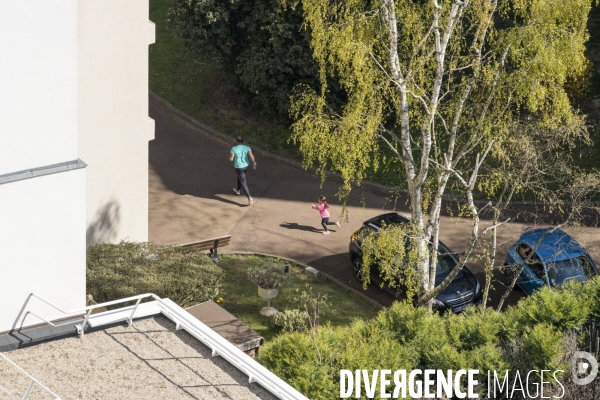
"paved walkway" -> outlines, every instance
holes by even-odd
[[[149,240],[166,244],[179,244],[228,234],[232,235],[231,245],[223,250],[227,252],[248,251],[272,254],[294,259],[324,271],[351,286],[360,289],[360,285],[353,276],[348,256],[348,246],[351,233],[365,220],[380,213],[394,210],[394,205],[387,190],[377,185],[354,189],[348,203],[348,222],[342,222],[341,229],[334,228],[331,235],[322,236],[319,213],[309,207],[309,202],[315,203],[321,193],[328,197],[333,222],[342,210],[335,196],[339,179],[332,175],[320,189],[320,179],[312,173],[254,150],[258,165],[257,169],[248,171],[248,184],[255,203],[248,207],[245,195],[237,196],[231,191],[237,181],[228,154],[235,140],[212,134],[209,128],[191,122],[151,95],[150,100],[150,115],[156,122],[156,137],[150,144],[149,199]],[[462,251],[468,242],[470,226],[469,221],[442,216],[441,240],[454,251]],[[597,228],[585,228],[572,234],[599,260],[600,236]],[[500,252],[499,259],[503,260],[506,249],[526,226],[512,222],[502,227],[499,233]],[[371,286],[366,294],[384,304],[391,304],[392,296]],[[472,262],[467,264],[483,285],[483,268],[480,262]],[[492,296],[492,306],[496,303],[505,288],[500,284]],[[403,200],[395,204],[398,211],[409,214]],[[516,303],[521,293],[514,290],[509,303]]]

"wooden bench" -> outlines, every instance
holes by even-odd
[[[226,246],[230,244],[231,235],[224,236],[198,241],[188,243],[179,245],[179,247],[182,247],[190,251],[204,251],[209,250],[212,261],[218,264],[218,248]]]

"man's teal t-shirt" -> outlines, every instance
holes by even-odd
[[[252,150],[249,146],[242,144],[234,146],[231,150],[231,153],[234,154],[234,168],[244,168],[249,166],[249,160],[248,153]]]

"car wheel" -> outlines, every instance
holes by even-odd
[[[362,270],[363,266],[362,260],[360,258],[356,258],[352,260],[353,270],[354,274],[358,280],[362,282],[363,280],[363,274]]]

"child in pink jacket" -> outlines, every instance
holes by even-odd
[[[325,235],[331,234],[327,226],[330,225],[335,225],[340,229],[340,221],[334,222],[329,222],[330,214],[328,210],[329,207],[326,200],[325,196],[321,195],[318,199],[318,205],[310,204],[312,208],[319,211],[322,219],[321,223],[324,229],[325,230],[321,233]]]

